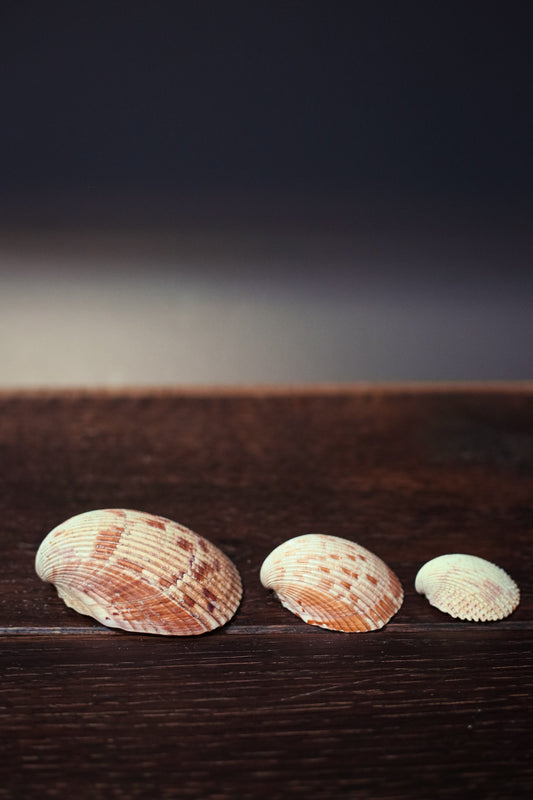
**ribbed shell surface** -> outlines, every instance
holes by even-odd
[[[55,585],[59,595],[68,606],[83,614],[89,615],[105,625],[135,632],[169,635],[191,635],[204,633],[224,624],[232,618],[240,602],[242,591],[241,579],[236,567],[222,551],[206,539],[177,523],[163,517],[126,509],[105,509],[82,513],[64,522],[52,530],[42,542],[36,556],[35,568],[40,578]]]
[[[353,542],[334,536],[319,534],[306,534],[287,541],[280,545],[265,559],[260,572],[260,580],[264,587],[273,590],[282,605],[309,624],[337,631],[350,632],[372,631],[383,627],[400,608],[403,600],[403,589],[398,578],[385,562],[368,550]]]
[[[520,598],[519,588],[509,575],[501,568],[490,562],[477,556],[462,554],[447,554],[435,558],[426,563],[418,572],[415,581],[415,588],[418,593],[424,594],[431,605],[455,618],[472,621],[497,621],[510,615],[518,605]]]

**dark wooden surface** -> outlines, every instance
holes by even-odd
[[[532,725],[532,669],[533,389],[519,386],[495,388],[317,390],[246,392],[3,393],[0,398],[1,515],[0,625],[2,758],[0,769],[0,797],[13,798],[319,798],[529,798],[533,792]],[[46,532],[77,512],[111,506],[133,508],[168,516],[210,538],[231,556],[241,572],[246,591],[235,619],[223,629],[200,637],[172,638],[137,635],[110,630],[66,608],[50,585],[42,584],[34,573],[34,554]],[[318,531],[351,538],[383,557],[401,578],[406,594],[402,609],[382,631],[365,634],[338,634],[307,626],[284,609],[258,582],[260,564],[273,547],[294,535]],[[503,566],[521,586],[521,604],[513,615],[500,623],[476,624],[456,621],[429,606],[413,589],[417,569],[432,556],[458,551],[478,554]]]

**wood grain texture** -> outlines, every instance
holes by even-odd
[[[110,392],[10,393],[0,394],[0,536],[3,558],[0,580],[1,737],[0,798],[294,798],[529,797],[533,788],[531,737],[532,657],[533,391],[528,387],[426,391],[366,389],[362,390],[269,392]],[[83,510],[120,506],[168,516],[209,538],[233,559],[244,579],[244,600],[232,623],[203,637],[166,639],[111,630],[66,608],[51,587],[40,582],[32,567],[39,541],[58,523]],[[401,610],[383,630],[368,634],[339,634],[304,625],[259,585],[262,559],[284,539],[311,531],[352,538],[381,556],[397,572],[407,594]],[[414,578],[420,565],[437,554],[466,551],[499,563],[520,584],[521,604],[507,621],[479,625],[455,621],[435,609],[414,591]]]

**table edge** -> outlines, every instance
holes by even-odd
[[[482,394],[497,393],[513,394],[522,393],[529,394],[533,393],[533,380],[517,381],[441,381],[325,383],[265,384],[151,384],[44,386],[14,386],[0,387],[0,399],[23,397],[36,398],[80,396],[95,397],[134,396],[232,397],[289,396],[322,395],[407,394],[478,393]]]

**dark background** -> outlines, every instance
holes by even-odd
[[[3,3],[0,15],[0,42],[2,123],[0,127],[0,353],[4,383],[94,383],[504,379],[531,377],[532,134],[531,59],[533,9],[529,3],[433,2],[215,2]]]

